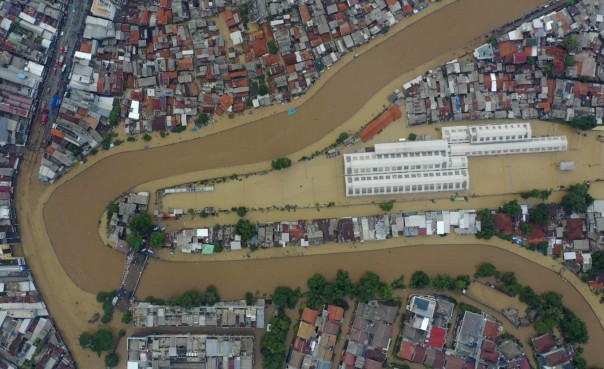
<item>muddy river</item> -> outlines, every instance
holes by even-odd
[[[155,149],[117,154],[94,164],[79,175],[57,187],[44,207],[44,219],[47,233],[65,272],[81,289],[92,292],[111,289],[118,285],[123,264],[123,256],[101,244],[96,226],[106,205],[122,192],[142,183],[159,178],[198,170],[231,166],[267,160],[302,149],[348,120],[382,87],[401,74],[451,50],[457,49],[500,24],[513,19],[541,3],[537,0],[461,0],[417,22],[354,60],[333,77],[291,116],[281,114],[201,139]],[[590,308],[570,285],[565,284],[553,273],[520,257],[489,246],[440,246],[411,247],[379,251],[259,260],[185,263],[152,262],[145,274],[138,295],[169,296],[195,287],[201,288],[210,283],[218,286],[223,298],[239,298],[246,291],[270,292],[277,285],[303,285],[307,277],[317,271],[332,276],[338,268],[349,270],[355,278],[368,269],[377,272],[385,279],[393,279],[402,273],[409,275],[419,268],[432,273],[441,272],[453,274],[469,273],[482,261],[493,261],[500,269],[515,271],[521,281],[533,285],[537,291],[551,289],[564,294],[566,303],[584,319],[590,328],[591,344],[586,350],[586,358],[593,363],[604,364],[595,350],[604,346],[604,333]],[[53,305],[51,296],[50,309],[61,310],[60,306]]]

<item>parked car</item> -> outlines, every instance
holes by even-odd
[[[53,75],[57,75],[57,69],[56,66],[53,70]]]

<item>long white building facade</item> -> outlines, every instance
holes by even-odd
[[[511,154],[565,151],[569,147],[565,136],[532,138],[532,130],[529,123],[516,123],[512,124],[442,127],[442,140],[418,141],[375,144],[373,151],[344,154],[344,165],[346,197],[452,191],[457,192],[469,190],[470,182],[468,166],[468,156],[502,155]]]

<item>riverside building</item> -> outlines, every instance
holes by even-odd
[[[442,140],[416,141],[376,144],[373,151],[344,154],[344,165],[346,192],[346,197],[451,191],[458,192],[469,190],[470,182],[468,167],[468,156],[502,155],[509,154],[566,151],[568,146],[566,136],[533,138],[530,123],[442,127]]]

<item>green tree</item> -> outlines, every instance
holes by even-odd
[[[272,169],[277,170],[281,170],[290,167],[292,163],[290,159],[285,157],[281,157],[276,159],[271,162]]]
[[[142,137],[145,142],[148,142],[152,140],[152,136],[151,136],[148,134],[144,134],[143,137]]]
[[[254,304],[255,299],[253,294],[249,291],[245,293],[245,297],[246,305],[250,306]]]
[[[575,184],[570,186],[568,192],[562,199],[561,204],[564,209],[567,213],[585,213],[588,207],[588,206],[592,204],[594,200],[592,196],[588,192],[590,187],[585,183],[580,184]]]
[[[130,233],[132,234],[128,235],[126,241],[129,247],[134,251],[138,251],[142,248],[143,238],[140,234],[136,233]]]
[[[409,141],[416,141],[417,139],[417,135],[414,133],[409,133],[408,138]]]
[[[148,213],[144,212],[145,213],[136,214],[132,216],[130,220],[128,225],[131,231],[139,234],[144,236],[151,230],[152,226],[152,221],[151,217]]]
[[[494,265],[490,263],[482,263],[477,269],[475,276],[476,278],[489,277],[498,277],[499,273]]]
[[[112,353],[105,355],[105,366],[108,368],[112,368],[117,367],[119,363],[119,359],[117,355],[118,354]]]
[[[387,284],[382,284],[380,287],[378,292],[381,299],[382,300],[387,301],[392,300],[393,296],[393,289],[391,285]]]
[[[522,214],[522,210],[517,200],[513,200],[506,203],[502,206],[502,212],[514,218],[515,218]]]
[[[263,82],[259,84],[258,93],[258,95],[263,96],[268,94],[269,92],[268,86]]]
[[[565,59],[565,65],[567,66],[571,66],[575,64],[575,60],[574,56],[570,55],[568,55]]]
[[[378,275],[372,272],[366,272],[360,279],[360,280],[355,293],[356,297],[359,301],[364,302],[368,301],[374,298],[378,292],[381,286],[380,279]]]
[[[539,196],[540,200],[544,201],[548,199],[551,195],[552,194],[552,190],[550,189],[542,189],[544,190],[540,190],[540,194]]]
[[[519,228],[522,233],[522,234],[527,235],[534,229],[532,227],[529,223],[525,222],[521,222],[519,226]]]
[[[82,348],[93,350],[99,357],[102,352],[112,350],[115,344],[115,339],[112,332],[107,329],[99,329],[93,335],[87,332],[83,332],[79,337],[79,343]]]
[[[235,227],[235,233],[241,236],[241,240],[245,243],[249,242],[253,238],[256,233],[256,226],[248,220],[244,219],[240,219],[237,223]]]
[[[456,278],[454,282],[454,286],[453,290],[456,292],[461,292],[465,289],[466,289],[470,286],[471,280],[469,275],[461,275]]]
[[[270,54],[278,54],[279,50],[278,46],[276,45],[275,41],[270,41],[267,43],[268,49]]]
[[[571,344],[584,344],[588,342],[589,338],[588,332],[585,324],[582,320],[577,318],[573,313],[566,309],[565,312],[565,318],[559,322],[559,327],[563,337],[566,343]]]
[[[109,122],[111,126],[117,126],[119,122],[121,113],[121,108],[119,104],[119,103],[114,105],[110,114],[109,118]]]
[[[106,209],[107,213],[107,221],[109,222],[111,219],[113,214],[118,213],[119,211],[119,206],[117,203],[113,202],[112,202],[110,203],[109,203]]]
[[[410,281],[410,288],[417,289],[422,289],[427,287],[430,283],[430,278],[425,272],[421,271],[417,271],[413,273],[413,274]]]
[[[200,306],[204,304],[204,300],[202,295],[198,291],[190,290],[185,292],[180,296],[174,299],[169,300],[167,305],[179,306],[185,309],[189,309]]]
[[[153,232],[150,237],[149,241],[150,245],[158,249],[162,248],[164,244],[165,236],[166,235],[162,232]]]
[[[535,293],[531,287],[529,286],[523,286],[519,294],[519,297],[520,301],[526,304],[530,307],[534,307],[533,308],[537,307],[541,305],[541,297]]]
[[[569,35],[565,37],[564,38],[562,42],[562,46],[570,52],[574,52],[578,50],[580,45],[578,39],[573,36]]]
[[[286,308],[293,309],[297,304],[298,300],[300,296],[300,289],[292,290],[291,288],[283,286],[278,286],[275,290],[273,294],[273,301],[276,306],[282,308]]]
[[[209,117],[207,113],[203,112],[199,114],[195,122],[196,122],[197,125],[204,125],[209,121]]]
[[[436,290],[439,291],[450,290],[454,290],[455,286],[454,281],[452,277],[448,275],[444,275],[438,274],[437,277],[430,280],[430,286]]]
[[[285,343],[291,322],[290,318],[281,313],[272,318],[271,323],[271,330],[266,332],[261,339],[260,348],[264,369],[281,369],[286,357],[286,348]]]
[[[394,205],[394,201],[392,199],[391,201],[385,202],[379,204],[380,209],[385,212],[389,212],[393,209]]]
[[[592,129],[596,127],[597,123],[596,117],[593,115],[588,115],[586,116],[576,116],[569,124],[573,127],[582,130],[588,130]]]
[[[481,229],[476,235],[477,238],[482,239],[488,239],[492,238],[496,231],[495,225],[490,211],[489,209],[483,209],[479,211],[478,210],[477,214],[481,222]]]
[[[246,207],[242,206],[241,206],[239,207],[238,207],[236,212],[239,217],[243,217],[248,213],[248,209]]]
[[[518,282],[514,272],[506,272],[501,275],[500,279],[504,284],[505,285],[510,285],[517,284]]]
[[[341,299],[353,295],[355,291],[355,286],[350,277],[348,272],[339,269],[336,274],[336,278],[333,283],[332,290],[334,299]]]
[[[349,138],[349,134],[346,132],[341,132],[336,140],[336,145],[340,145],[341,144]]]
[[[124,312],[121,319],[122,323],[127,324],[128,324],[132,321],[133,317],[131,312],[132,311],[128,310]]]
[[[212,285],[208,285],[210,286],[207,286],[203,297],[205,305],[212,306],[214,305],[220,301],[220,297],[219,295],[216,287]]]
[[[529,209],[529,218],[531,222],[544,225],[549,223],[550,218],[549,209],[547,205],[543,203],[541,203]]]
[[[404,283],[404,275],[401,275],[400,277],[392,282],[391,285],[394,289],[405,289],[406,287]]]

